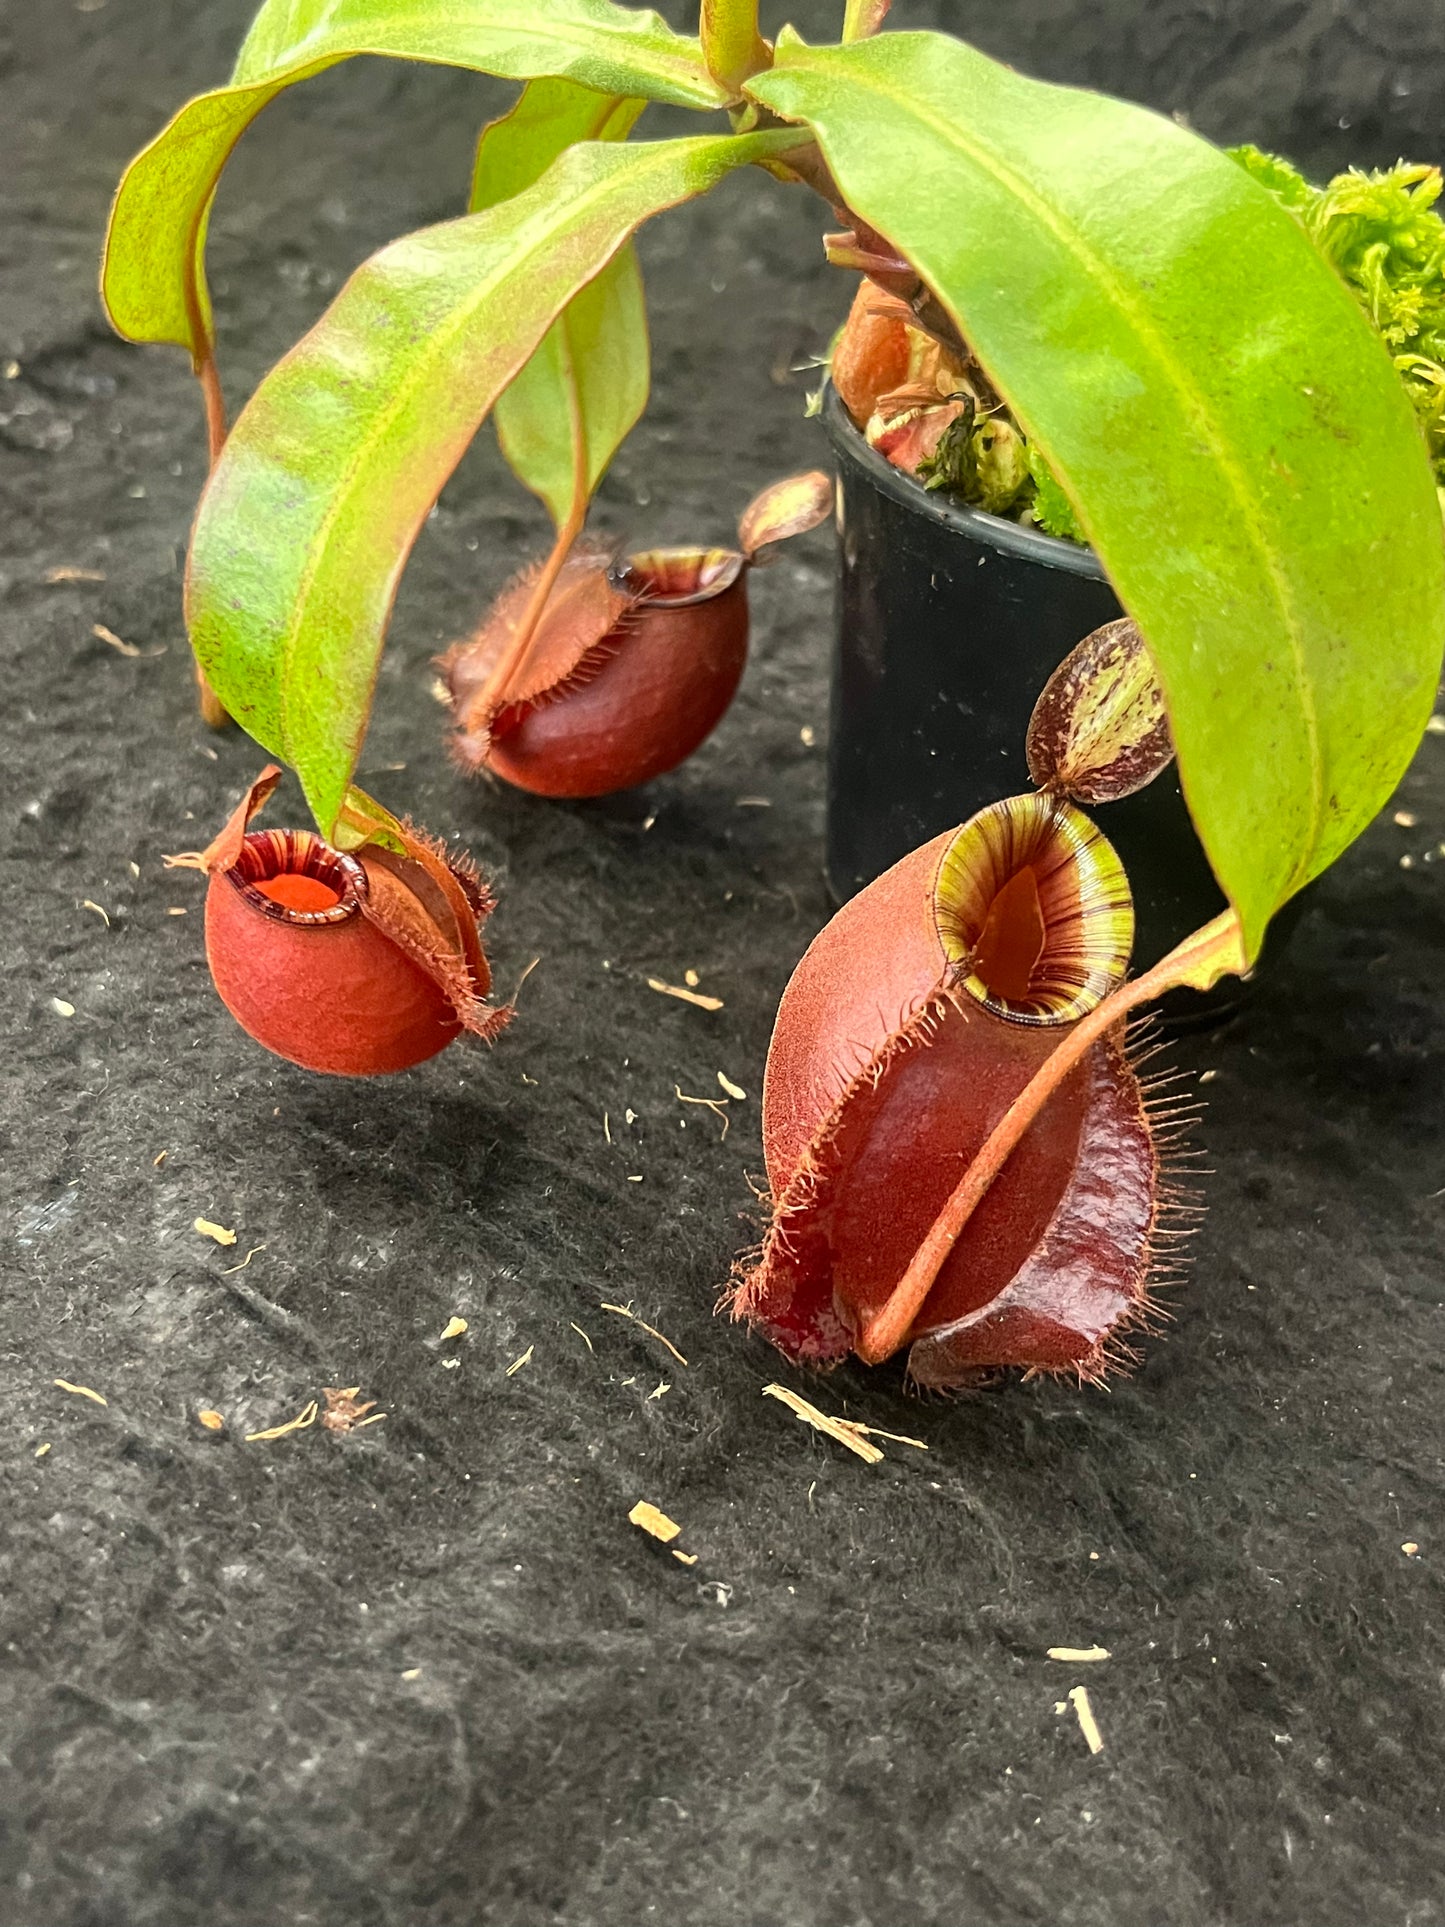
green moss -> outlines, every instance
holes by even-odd
[[[969,395],[962,415],[948,426],[934,455],[919,466],[918,475],[928,489],[947,490],[972,506],[997,515],[1008,515],[1016,509],[1030,490],[1030,476],[1025,439],[1006,414],[998,410],[981,414]]]
[[[1323,188],[1312,185],[1286,161],[1248,145],[1230,151],[1234,159],[1290,211],[1352,292],[1386,344],[1422,425],[1438,487],[1445,484],[1445,223],[1434,210],[1443,186],[1439,168],[1401,162],[1396,167],[1367,173],[1353,169],[1335,176]]]
[[[1034,494],[1030,509],[1031,519],[1049,534],[1084,545],[1086,538],[1078,523],[1071,503],[1039,451],[1034,446],[1026,446],[1026,452],[1029,470],[1034,483]]]

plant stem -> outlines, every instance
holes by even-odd
[[[225,443],[228,429],[225,403],[214,355],[208,352],[195,369],[202,388],[206,414],[209,465],[213,470]]]
[[[201,384],[205,405],[208,441],[209,470],[213,473],[227,436],[226,408],[214,356],[209,352],[196,366],[196,374]],[[231,720],[224,706],[213,690],[199,660],[194,660],[199,709],[203,722],[214,731],[225,728]]]
[[[841,38],[844,44],[870,37],[879,31],[890,9],[891,0],[846,0],[844,23]]]
[[[853,1349],[867,1363],[880,1363],[894,1353],[906,1340],[931,1288],[973,1213],[1049,1098],[1095,1043],[1131,1011],[1184,984],[1203,990],[1222,976],[1245,968],[1236,913],[1227,911],[1188,938],[1142,976],[1120,986],[1072,1027],[995,1126],[920,1244],[904,1276],[880,1310],[861,1331]]]
[[[773,51],[758,31],[757,0],[702,0],[700,18],[700,38],[705,62],[712,77],[734,97],[740,95],[744,82],[753,75],[767,70],[772,65]]]

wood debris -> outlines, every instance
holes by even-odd
[[[228,1268],[222,1272],[221,1276],[229,1276],[246,1269],[254,1256],[268,1247],[264,1242],[249,1249],[244,1258],[238,1265]],[[231,1242],[235,1243],[233,1235]]]
[[[719,1142],[726,1138],[730,1124],[730,1119],[727,1109],[729,1099],[725,1097],[720,1098],[700,1097],[686,1094],[675,1084],[675,1093],[679,1102],[696,1105],[707,1108],[722,1121],[723,1128]]]
[[[697,970],[693,968],[687,968],[684,973],[684,982],[687,987],[696,989],[700,982],[700,976]]]
[[[36,1447],[34,1455],[38,1460],[48,1455],[52,1448],[50,1442],[45,1442]]]
[[[506,1369],[505,1375],[509,1377],[514,1375],[530,1362],[534,1354],[535,1345],[529,1345],[525,1352],[512,1362]]]
[[[908,1435],[901,1435],[857,1421],[845,1421],[840,1422],[862,1434],[885,1439],[891,1442],[907,1445],[919,1450],[926,1451],[930,1449],[926,1442]]]
[[[658,1386],[648,1394],[646,1402],[659,1400],[672,1389],[670,1383],[664,1380],[659,1382]]]
[[[70,1394],[83,1397],[103,1407],[108,1406],[108,1399],[95,1390],[86,1386],[56,1378],[52,1382],[58,1388]]]
[[[689,1567],[695,1566],[698,1562],[699,1555],[685,1552],[677,1548],[672,1548],[672,1556],[680,1562]]]
[[[447,1342],[466,1333],[469,1329],[468,1320],[454,1314],[440,1335],[439,1342]]]
[[[108,930],[111,926],[111,920],[108,913],[102,905],[90,899],[82,899],[81,907],[97,914],[102,918]]]
[[[233,1247],[237,1241],[236,1232],[217,1223],[197,1216],[193,1223],[193,1227],[196,1232],[224,1247]]]
[[[741,808],[769,808],[773,806],[770,798],[759,796],[743,796],[736,799],[735,806]]]
[[[763,1395],[775,1398],[790,1408],[799,1419],[843,1445],[867,1463],[879,1463],[886,1455],[869,1441],[874,1436],[925,1451],[929,1449],[926,1442],[906,1435],[898,1435],[860,1422],[830,1416],[790,1389],[778,1384],[771,1384],[763,1388]]]
[[[87,582],[98,583],[107,581],[103,571],[68,565],[57,565],[44,571],[43,581],[50,586],[74,582]]]
[[[1110,1650],[1095,1644],[1087,1648],[1078,1648],[1062,1646],[1052,1646],[1047,1649],[1046,1656],[1049,1660],[1066,1663],[1095,1663],[1105,1661],[1112,1657]]]
[[[790,1408],[797,1417],[818,1431],[833,1438],[869,1464],[881,1462],[885,1455],[862,1435],[856,1426],[829,1416],[790,1389],[777,1384],[770,1384],[764,1388],[763,1395],[775,1398]]]
[[[289,1421],[277,1426],[245,1435],[245,1442],[260,1442],[276,1440],[309,1427],[315,1422],[318,1412],[318,1401],[313,1398],[299,1415]]]
[[[168,1150],[161,1150],[152,1161],[153,1168],[158,1168],[162,1165],[169,1155]]]
[[[1072,1705],[1081,1731],[1091,1754],[1096,1755],[1104,1750],[1104,1741],[1094,1714],[1087,1689],[1081,1685],[1070,1689],[1066,1702],[1057,1702],[1056,1711],[1062,1712],[1066,1704]]]
[[[570,1326],[585,1342],[590,1353],[596,1352],[592,1341],[586,1331],[573,1321],[569,1321]]]
[[[728,1097],[741,1101],[746,1100],[746,1091],[732,1081],[722,1072],[718,1070],[716,1074],[718,1083]]]
[[[722,999],[705,995],[683,986],[671,985],[657,978],[649,977],[647,981],[648,987],[657,993],[667,995],[708,1011],[716,1011],[724,1007]]]
[[[323,1429],[342,1434],[379,1422],[386,1417],[386,1413],[375,1413],[375,1400],[359,1401],[360,1386],[347,1388],[322,1387],[324,1407],[319,1417]]]
[[[629,1521],[662,1543],[667,1544],[680,1535],[682,1527],[648,1501],[638,1501],[628,1515]]]
[[[630,1307],[609,1303],[601,1303],[600,1309],[628,1319],[661,1343],[683,1367],[687,1368],[688,1362],[675,1345],[658,1330],[636,1315]]]
[[[198,1423],[205,1429],[212,1432],[218,1432],[224,1429],[224,1416],[219,1412],[210,1408],[203,1408],[198,1410],[196,1415]]]
[[[139,646],[126,642],[104,624],[97,623],[92,626],[92,635],[114,649],[127,658],[138,658],[142,652]]]

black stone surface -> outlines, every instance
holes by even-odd
[[[239,0],[13,0],[0,20],[0,561],[5,682],[4,1478],[0,1914],[7,1927],[624,1927],[932,1927],[1442,1921],[1441,1105],[1445,740],[1428,737],[1398,803],[1322,884],[1292,949],[1230,1029],[1174,1048],[1208,1090],[1209,1211],[1170,1333],[1110,1395],[1013,1382],[944,1405],[905,1401],[896,1371],[845,1370],[815,1391],[828,1407],[928,1442],[868,1468],[802,1429],[761,1387],[805,1383],[711,1311],[734,1251],[754,1236],[759,1079],[775,1000],[823,914],[820,808],[829,548],[815,536],[757,583],[755,656],[736,710],[691,765],[641,796],[566,808],[465,784],[441,757],[427,664],[541,536],[542,520],[486,445],[471,454],[421,539],[399,606],[362,780],[477,853],[503,890],[493,945],[504,984],[540,955],[511,1036],[376,1086],[322,1082],[266,1058],[218,1008],[201,954],[198,880],[159,861],[206,838],[261,758],[196,725],[179,614],[179,560],[204,463],[198,403],[181,357],[114,341],[92,293],[98,237],[118,169],[188,92],[222,79],[245,22]],[[656,338],[656,398],[605,490],[598,524],[626,539],[719,539],[759,481],[821,456],[792,365],[823,344],[845,301],[818,261],[812,208],[749,178],[643,237]],[[1211,135],[1269,140],[1316,166],[1437,150],[1445,76],[1439,1],[982,0],[945,14],[993,52],[1190,112]],[[474,128],[505,96],[476,78],[359,62],[283,99],[243,146],[217,206],[212,255],[227,385],[236,402],[373,245],[458,207]],[[244,1443],[331,1386],[360,1384],[388,1418],[361,1433]],[[689,1569],[626,1523],[640,1497],[682,1521]],[[1095,1758],[1055,1703],[1086,1683],[1107,1744]],[[692,967],[725,1007],[707,1015],[647,989]],[[729,1125],[674,1094],[718,1095],[718,1070],[748,1090]],[[687,1356],[687,1367],[600,1303],[631,1303]],[[1045,1648],[1102,1642],[1114,1657],[1087,1670],[1048,1662]],[[237,1229],[232,1251],[195,1235],[197,1215]]]

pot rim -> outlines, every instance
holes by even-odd
[[[822,413],[823,426],[838,456],[864,471],[872,485],[909,510],[972,541],[1053,568],[1102,581],[1109,579],[1095,550],[1000,517],[950,501],[940,493],[927,490],[873,449],[854,423],[831,381],[825,385]]]

